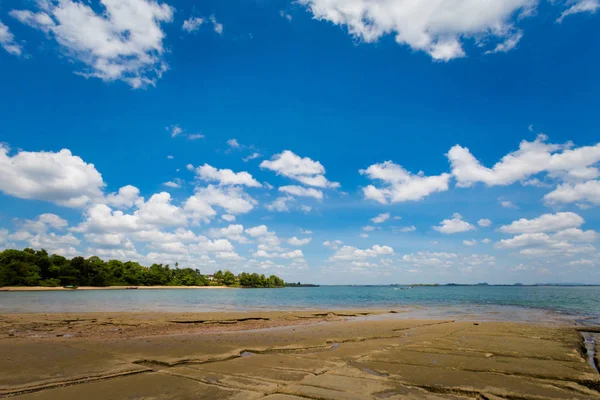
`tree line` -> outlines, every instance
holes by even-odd
[[[76,257],[69,259],[56,254],[49,255],[46,250],[36,250],[27,248],[23,250],[8,249],[0,252],[0,286],[45,286],[49,287],[66,286],[210,286],[220,285],[259,288],[276,288],[285,286],[283,279],[274,275],[267,277],[265,275],[242,273],[237,276],[230,271],[218,271],[212,276],[202,275],[198,269],[182,268],[176,263],[174,268],[161,264],[152,264],[149,268],[133,261],[122,262],[118,260],[104,261],[98,257],[94,256],[88,258]]]

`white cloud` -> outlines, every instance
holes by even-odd
[[[382,223],[386,221],[390,218],[390,213],[382,213],[370,219],[372,222],[378,224]]]
[[[169,155],[168,154],[167,159],[171,159],[169,160],[174,159],[174,156],[173,155]]]
[[[486,54],[501,53],[505,53],[510,51],[514,49],[522,38],[524,33],[520,30],[515,30],[507,35],[506,39],[502,42],[497,44],[495,48],[491,50],[486,51]]]
[[[244,229],[243,225],[239,224],[233,224],[226,227],[217,229],[212,229],[209,231],[209,235],[215,237],[224,237],[230,240],[240,243],[248,243],[248,239],[243,235]]]
[[[491,243],[491,240],[488,238],[486,238],[481,241],[481,242],[485,244],[487,244]]]
[[[423,251],[421,252],[413,253],[402,256],[402,261],[416,266],[443,267],[448,267],[452,265],[458,257],[458,255],[453,253],[439,252],[435,252]]]
[[[177,125],[173,125],[172,127],[168,127],[165,129],[170,130],[171,136],[173,139],[185,131],[180,127]]]
[[[583,259],[579,259],[581,260],[577,260],[569,262],[569,265],[574,266],[594,266],[595,264],[595,262],[591,260]]]
[[[273,171],[278,175],[282,175],[300,182],[308,186],[312,186],[322,188],[335,188],[339,187],[339,183],[331,182],[324,177],[325,169],[322,164],[307,157],[302,158],[288,150],[286,150],[281,153],[275,155],[272,159],[261,162],[260,167],[266,169]]]
[[[143,202],[143,198],[139,196],[140,192],[138,188],[134,186],[130,185],[122,186],[117,193],[112,193],[106,196],[106,200],[107,204],[111,205],[117,208],[128,208],[132,207],[136,204],[141,201]]]
[[[376,228],[372,226],[366,226],[362,227],[362,230],[366,232],[371,232],[378,228]]]
[[[372,180],[379,180],[383,182],[384,188],[378,188],[373,185],[369,185],[362,190],[365,198],[373,200],[383,204],[411,201],[418,201],[433,193],[448,190],[448,186],[451,175],[446,173],[436,176],[425,176],[422,171],[415,175],[406,170],[401,166],[387,160],[386,162],[372,165],[365,170],[359,170],[360,174],[368,176]]]
[[[569,228],[550,234],[541,232],[527,233],[523,233],[508,239],[502,240],[496,244],[496,247],[502,249],[522,249],[518,252],[523,256],[544,257],[570,257],[580,253],[592,253],[597,250],[590,243],[596,241],[598,237],[598,233],[592,230],[584,231],[578,228]]]
[[[544,196],[545,201],[550,204],[563,203],[584,202],[596,205],[600,205],[600,181],[597,180],[587,181],[587,182],[571,184],[566,183],[560,185],[553,191]]]
[[[309,244],[312,240],[312,238],[304,238],[300,239],[296,237],[293,237],[287,240],[287,242],[291,245],[296,246],[303,246]]]
[[[260,225],[258,226],[246,229],[245,232],[249,235],[254,238],[259,237],[266,236],[271,234],[272,233],[268,231],[268,227],[265,225]]]
[[[234,215],[228,214],[224,214],[226,215],[222,215],[221,218],[222,219],[228,222],[232,222],[236,220],[236,217]]]
[[[393,248],[386,246],[375,245],[370,248],[366,249],[359,249],[355,247],[351,246],[344,246],[338,250],[335,254],[330,257],[330,261],[349,261],[356,260],[358,261],[363,260],[368,257],[379,257],[394,254]]]
[[[165,35],[161,28],[161,23],[170,22],[173,16],[173,8],[166,4],[147,0],[101,0],[102,7],[98,13],[90,6],[82,2],[70,0],[63,0],[56,2],[37,2],[44,5],[38,13],[27,10],[12,10],[10,15],[22,22],[51,35],[63,49],[65,54],[84,64],[86,68],[78,74],[88,77],[96,77],[106,81],[122,80],[134,88],[154,85],[167,69],[167,65],[163,58],[164,53],[163,42]]]
[[[474,240],[463,240],[462,243],[467,246],[475,246],[477,243],[477,241],[473,239]]]
[[[571,6],[566,10],[565,10],[557,20],[557,22],[562,23],[565,17],[575,14],[580,13],[588,12],[594,14],[600,7],[600,0],[571,0],[566,3]]]
[[[400,232],[405,233],[413,232],[416,231],[416,227],[414,225],[412,226],[401,227],[397,230]]]
[[[290,208],[288,203],[295,201],[292,197],[288,196],[286,197],[279,197],[272,202],[272,203],[267,205],[266,207],[269,211],[276,212],[289,212]]]
[[[512,201],[504,200],[498,200],[500,201],[500,205],[505,208],[511,208],[515,209],[518,208]]]
[[[22,51],[22,47],[15,42],[14,35],[10,31],[8,27],[0,21],[0,46],[6,51],[11,54],[16,55],[21,55]]]
[[[23,230],[11,235],[11,238],[15,240],[25,240],[32,236],[31,232],[39,234],[47,232],[50,228],[58,230],[62,230],[68,226],[68,222],[66,220],[55,214],[49,213],[39,215],[35,220],[25,220],[22,224],[22,228]]]
[[[201,179],[207,181],[217,181],[221,185],[240,185],[250,187],[261,187],[262,185],[252,177],[252,175],[247,172],[242,172],[236,173],[229,169],[218,169],[207,164],[202,165],[204,166],[199,166],[195,171],[196,175]]]
[[[50,152],[28,152],[22,151],[13,156],[9,156],[9,148],[0,143],[0,190],[6,194],[21,198],[49,201],[66,207],[80,207],[92,201],[101,199],[104,183],[101,175],[95,168],[93,164],[87,164],[80,157],[74,156],[69,150],[64,149],[56,153]]]
[[[172,188],[179,188],[181,187],[180,184],[177,183],[173,181],[167,181],[169,182],[164,182],[163,185]]]
[[[37,221],[47,226],[58,230],[62,230],[68,226],[68,222],[66,220],[55,214],[50,213],[46,213],[38,216]]]
[[[582,225],[584,222],[583,218],[572,212],[560,212],[555,214],[544,214],[537,218],[530,220],[523,218],[513,222],[509,225],[502,226],[500,229],[501,232],[514,234],[546,232],[554,232],[570,228],[576,228]]]
[[[476,228],[471,224],[466,221],[464,221],[462,215],[455,213],[451,219],[447,219],[442,221],[439,226],[434,226],[433,229],[439,232],[446,234],[451,234],[469,231]]]
[[[298,249],[296,250],[295,250],[279,254],[280,259],[281,258],[288,259],[294,259],[303,258],[304,256],[302,250]]]
[[[216,215],[216,211],[211,206],[217,206],[223,208],[227,213],[232,215],[243,214],[250,212],[258,202],[248,195],[240,187],[219,187],[211,185],[201,188],[197,188],[195,194],[186,200],[184,207],[185,211],[188,212],[195,221],[205,221]]]
[[[282,10],[281,9],[279,13],[280,15],[280,16],[288,20],[288,21],[292,21],[292,19],[293,19],[291,15]]]
[[[479,222],[477,222],[480,227],[487,227],[491,226],[492,222],[491,220],[484,218],[481,219],[477,221]]]
[[[313,231],[304,229],[300,229],[300,231],[302,234],[309,235],[313,234]]]
[[[537,4],[536,0],[508,0],[504,1],[486,0],[437,1],[423,0],[300,0],[318,20],[326,20],[334,24],[347,27],[349,34],[368,43],[375,42],[385,35],[393,34],[397,43],[410,46],[413,50],[424,51],[436,60],[447,61],[454,58],[464,57],[463,39],[475,38],[481,43],[495,42],[506,43],[514,39],[517,29],[514,24],[516,20],[530,15]]]
[[[248,161],[262,157],[262,154],[257,152],[254,152],[248,156],[241,159],[245,162],[249,162]]]
[[[210,21],[212,22],[214,31],[218,34],[221,35],[222,35],[223,31],[223,26],[222,24],[217,22],[215,17],[213,15],[210,16]]]
[[[312,211],[312,207],[310,206],[305,205],[301,205],[300,208],[305,214],[307,214],[311,212]]]
[[[279,187],[279,191],[292,195],[304,197],[311,197],[319,200],[323,200],[323,192],[319,190],[312,188],[306,188],[299,186],[291,185]]]
[[[242,147],[241,146],[237,140],[238,139],[232,138],[227,141],[227,145],[232,148],[236,148],[235,149]]]
[[[141,204],[135,214],[139,219],[141,223],[156,226],[178,226],[185,225],[187,221],[187,217],[182,209],[176,206],[171,204],[171,195],[165,191],[152,196],[148,201]]]
[[[336,240],[332,241],[324,241],[322,244],[322,245],[331,249],[337,249],[344,243],[340,240]]]
[[[559,144],[546,144],[547,136],[539,134],[534,142],[521,141],[518,151],[509,153],[491,168],[485,167],[470,153],[469,149],[457,145],[451,148],[447,155],[451,164],[452,173],[457,180],[457,187],[469,187],[478,182],[484,183],[488,186],[508,185],[518,181],[524,180],[538,173],[547,172],[549,176],[572,180],[579,180],[592,179],[600,175],[599,169],[594,166],[600,161],[600,145],[573,148],[573,143]]]
[[[182,29],[187,32],[190,33],[197,31],[204,22],[204,19],[200,17],[190,17],[189,19],[185,20],[182,26]]]
[[[206,136],[200,133],[191,133],[187,132],[182,128],[178,125],[173,125],[165,128],[166,130],[170,132],[170,134],[171,138],[175,138],[179,136],[183,136],[187,138],[189,140],[194,140],[201,139],[205,137]],[[170,156],[168,157],[172,158],[174,157]]]

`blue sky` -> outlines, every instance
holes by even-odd
[[[433,3],[423,0],[338,0],[190,2],[134,0],[97,2],[16,0],[0,3],[0,143],[0,248],[42,247],[61,254],[168,263],[196,267],[207,273],[224,268],[278,274],[288,280],[339,283],[488,282],[492,283],[581,281],[600,283],[600,258],[597,249],[600,147],[598,142],[600,5],[598,0],[554,1],[513,0],[504,2],[469,0]]]

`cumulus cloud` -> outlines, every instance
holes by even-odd
[[[282,175],[289,178],[296,180],[308,186],[323,188],[335,188],[339,187],[339,183],[329,181],[324,177],[325,169],[322,164],[307,157],[302,158],[289,150],[286,150],[281,153],[275,155],[272,159],[261,162],[260,167],[274,172],[278,175]]]
[[[243,225],[239,224],[231,224],[229,226],[217,229],[212,229],[209,231],[209,235],[215,237],[224,237],[230,240],[240,243],[248,243],[248,239],[243,235],[244,231]]]
[[[230,222],[232,222],[236,220],[236,217],[234,215],[228,214],[224,214],[226,215],[222,215],[221,218],[222,219],[225,221]]]
[[[0,21],[0,46],[6,51],[11,54],[16,55],[21,55],[22,51],[22,47],[16,42],[14,36],[6,25]]]
[[[304,4],[316,19],[328,21],[334,24],[347,27],[349,34],[365,42],[375,42],[385,35],[394,35],[397,44],[406,45],[415,50],[424,51],[436,60],[446,61],[466,56],[462,41],[467,38],[476,38],[482,45],[489,42],[503,44],[506,49],[514,47],[520,32],[514,25],[518,19],[531,15],[537,4],[536,0],[509,0],[505,1],[485,0],[435,1],[419,0],[300,0],[300,4]]]
[[[303,246],[309,244],[312,240],[312,238],[304,238],[300,239],[296,237],[293,237],[287,240],[288,244],[295,246]]]
[[[477,221],[478,225],[482,227],[487,227],[491,226],[492,222],[491,220],[486,218],[483,218]]]
[[[368,257],[379,257],[394,254],[393,248],[388,246],[375,245],[370,248],[366,249],[359,249],[353,246],[344,246],[337,250],[335,254],[330,257],[329,261],[349,261],[356,260],[360,261]]]
[[[23,23],[46,33],[55,39],[66,55],[86,66],[83,70],[77,73],[83,76],[100,78],[104,81],[122,80],[134,88],[154,85],[168,68],[164,58],[163,41],[165,37],[161,24],[172,21],[173,8],[166,4],[150,0],[100,0],[101,6],[95,9],[84,3],[72,0],[62,0],[54,2],[36,2],[42,6],[38,11],[24,10],[13,10],[9,14]]]
[[[29,232],[41,233],[46,232],[50,228],[58,230],[62,230],[68,226],[68,221],[55,214],[49,213],[39,215],[35,220],[26,220],[23,225],[23,229]]]
[[[222,187],[210,185],[206,187],[197,188],[194,195],[187,199],[183,207],[186,212],[188,212],[195,221],[206,221],[216,215],[216,212],[212,206],[217,206],[225,210],[229,214],[235,215],[249,213],[258,202],[238,187]]]
[[[425,176],[423,172],[416,174],[412,174],[401,166],[387,160],[386,162],[372,165],[364,170],[359,170],[360,174],[368,176],[372,180],[380,180],[383,184],[383,188],[378,188],[371,184],[363,189],[364,197],[378,202],[384,204],[411,201],[418,201],[431,194],[448,190],[448,186],[451,175],[446,172],[438,176]]]
[[[544,135],[538,135],[535,141],[531,142],[524,141],[520,143],[519,150],[507,154],[491,168],[484,167],[471,153],[468,148],[457,145],[451,148],[447,155],[451,165],[452,173],[456,179],[458,187],[469,187],[476,183],[481,182],[489,186],[508,185],[518,181],[522,181],[534,175],[545,172],[550,176],[567,180],[584,180],[596,178],[600,173],[596,165],[600,160],[600,144],[574,148],[572,143],[560,144],[554,144],[546,143],[548,137]]]
[[[292,195],[303,197],[310,197],[314,198],[318,200],[323,200],[323,192],[319,190],[312,188],[305,188],[300,186],[290,185],[287,186],[283,186],[279,188],[279,191]]]
[[[378,224],[382,223],[386,221],[390,218],[390,213],[382,213],[370,219],[372,222]]]
[[[238,185],[250,187],[261,187],[262,185],[252,177],[252,175],[247,172],[242,172],[236,173],[229,169],[218,169],[207,164],[205,164],[195,169],[195,172],[198,178],[207,181],[217,181],[219,185]]]
[[[279,197],[277,198],[271,203],[266,206],[267,209],[272,212],[289,212],[290,208],[289,203],[290,203],[294,202],[294,198],[290,196],[285,196],[287,197]]]
[[[451,219],[446,219],[441,222],[439,226],[434,226],[433,229],[441,233],[447,234],[451,234],[465,232],[476,229],[472,224],[471,224],[466,221],[464,221],[462,215],[456,212]]]
[[[233,138],[228,140],[227,139],[227,144],[230,148],[235,149],[240,148],[241,146],[237,139]]]
[[[515,209],[518,208],[512,201],[504,200],[499,200],[500,204],[503,208],[511,208]]]
[[[102,191],[105,184],[100,173],[96,170],[93,164],[86,163],[79,157],[73,155],[69,150],[65,149],[58,152],[31,152],[21,151],[13,156],[9,156],[9,148],[0,143],[0,190],[6,194],[21,198],[49,201],[66,207],[80,207],[102,198]]]
[[[322,245],[331,249],[338,249],[344,243],[340,240],[335,240],[331,241],[324,241],[322,244]]]
[[[257,237],[267,236],[273,233],[269,231],[267,226],[263,224],[264,225],[261,225],[246,229],[245,232],[252,237],[256,238]]]
[[[531,220],[523,218],[501,227],[499,231],[506,233],[520,234],[525,233],[554,232],[569,228],[575,228],[579,227],[584,223],[584,219],[576,213],[570,212],[560,212],[553,214],[545,214]]]
[[[140,192],[137,187],[130,185],[122,186],[117,193],[112,193],[106,196],[106,200],[107,204],[111,205],[117,208],[128,208],[132,207],[139,202],[144,200],[139,196]]]
[[[567,203],[582,202],[587,204],[600,205],[600,181],[595,180],[585,182],[572,184],[566,183],[560,185],[554,190],[544,196],[544,201],[550,204]]]

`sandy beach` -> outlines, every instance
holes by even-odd
[[[231,289],[227,286],[108,286],[104,287],[88,286],[80,286],[75,289],[71,288],[61,287],[28,286],[14,286],[12,287],[0,287],[0,291],[65,291],[84,290],[82,291],[91,290],[126,290],[134,288],[137,290],[160,289]]]
[[[0,395],[28,399],[250,399],[282,400],[325,399],[600,399],[600,376],[588,361],[579,327],[564,325],[551,326],[520,323],[400,319],[401,310],[329,311],[219,313],[90,313],[68,314],[5,314],[0,317]]]

